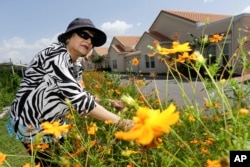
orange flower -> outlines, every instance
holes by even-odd
[[[169,133],[170,129],[170,126],[176,123],[179,119],[179,112],[175,112],[176,108],[175,104],[171,104],[168,108],[161,112],[159,111],[161,110],[155,110],[143,107],[139,107],[137,111],[136,115],[133,119],[135,124],[133,128],[126,132],[116,132],[115,135],[116,138],[124,140],[136,140],[138,144],[146,145],[150,144],[153,140],[154,139],[160,136],[165,133]]]
[[[202,154],[207,155],[209,154],[209,150],[204,147],[200,147],[202,148],[200,150]]]
[[[107,124],[113,124],[114,122],[110,120],[105,120],[104,123]]]
[[[76,152],[72,153],[68,153],[66,156],[66,158],[72,158],[77,156],[82,153],[85,149],[85,147],[81,147],[77,149]]]
[[[133,163],[130,162],[126,167],[134,167]]]
[[[57,121],[52,123],[48,122],[45,122],[41,124],[41,125],[43,129],[43,133],[48,134],[52,134],[56,137],[58,137],[63,133],[69,132],[68,131],[71,126],[69,125],[60,125],[60,123],[61,122]]]
[[[6,158],[6,154],[0,153],[0,165],[2,165]]]
[[[178,62],[183,63],[188,60],[197,60],[197,56],[194,54],[189,55],[188,52],[184,52],[183,55],[179,55],[178,59],[175,60]]]
[[[89,126],[87,128],[87,133],[90,135],[94,135],[95,133],[98,129],[98,128],[95,123],[91,122]]]
[[[29,144],[28,146],[28,150],[38,149],[42,151],[43,151],[49,148],[50,147],[48,143],[44,143],[42,144],[37,144],[39,145],[33,144]]]
[[[223,37],[224,36],[222,36],[218,34],[213,34],[215,35],[211,35],[213,36],[209,38],[209,40],[211,43],[215,43],[221,41]]]
[[[219,161],[217,160],[213,160],[213,161],[209,159],[207,161],[207,166],[205,167],[222,167]]]
[[[132,60],[132,65],[137,66],[139,65],[139,61],[138,58],[134,57]]]
[[[115,89],[115,93],[118,95],[122,94],[121,93],[119,89]]]
[[[199,143],[200,142],[196,139],[194,139],[190,141],[190,143],[195,144]]]
[[[22,167],[31,167],[33,166],[29,163],[25,163]],[[36,164],[36,166],[34,167],[40,167],[40,163]]]

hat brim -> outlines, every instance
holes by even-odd
[[[85,30],[89,30],[94,33],[94,41],[93,39],[92,43],[94,47],[98,47],[103,45],[105,44],[107,39],[106,34],[102,31],[96,28],[83,26],[79,25],[79,27],[74,27],[73,29],[69,29],[64,33],[60,34],[58,37],[58,41],[65,43],[66,39],[67,41],[68,35],[68,34],[73,33],[75,31],[80,29]]]

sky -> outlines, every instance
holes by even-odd
[[[104,31],[107,35],[108,39],[106,43],[103,47],[108,47],[114,36],[140,36],[149,29],[152,24],[157,17],[161,10],[167,10],[186,11],[207,13],[231,15],[236,15],[242,13],[250,13],[250,0],[0,0],[0,63],[10,62],[28,64],[38,51],[57,41],[57,36],[65,31],[69,23],[74,19],[78,17],[87,18],[91,19],[96,27]]]

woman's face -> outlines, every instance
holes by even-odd
[[[71,37],[67,40],[66,45],[67,49],[70,54],[73,61],[74,62],[75,62],[77,58],[86,56],[93,47],[92,40],[93,42],[93,33],[90,32],[92,31],[84,30],[80,30],[78,31],[73,33]]]

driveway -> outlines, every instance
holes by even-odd
[[[196,103],[201,104],[199,105],[204,104],[206,96],[206,94],[204,90],[204,86],[202,82],[198,81],[184,82],[186,81],[178,81],[174,79],[166,80],[167,79],[162,79],[152,80],[148,79],[146,80],[147,86],[141,89],[144,94],[146,95],[151,92],[156,92],[154,91],[158,90],[160,99],[164,102],[171,101],[175,102],[178,106],[187,105],[193,105]]]
[[[151,92],[156,91],[158,88],[159,96],[162,102],[172,101],[176,103],[178,106],[189,105],[196,105],[203,106],[207,97],[207,95],[204,88],[205,88],[203,82],[199,81],[192,81],[188,82],[184,81],[180,81],[173,79],[166,80],[166,77],[157,77],[156,81],[148,78],[147,77],[146,81],[148,84],[146,87],[142,88],[142,92],[146,95]],[[242,76],[233,78],[235,80],[240,83],[241,82],[245,82],[250,80],[250,74],[247,74]]]

